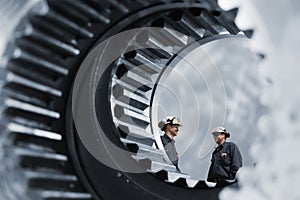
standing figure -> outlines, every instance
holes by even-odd
[[[158,123],[158,127],[163,131],[164,131],[164,135],[162,137],[161,135],[161,140],[164,147],[166,153],[171,161],[178,171],[180,171],[179,167],[178,166],[178,154],[176,150],[174,137],[177,136],[179,130],[179,126],[181,126],[181,122],[180,122],[179,118],[173,116],[169,116],[162,120]]]
[[[237,172],[242,165],[242,157],[240,151],[238,147],[235,143],[231,142],[227,142],[226,139],[230,137],[230,133],[226,131],[225,127],[217,127],[210,133],[213,135],[214,139],[218,146],[215,149],[212,154],[211,164],[209,170],[208,174],[207,181],[217,183],[216,187],[217,186],[222,186],[227,185],[230,183],[236,182],[236,176]]]

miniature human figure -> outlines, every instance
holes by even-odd
[[[164,135],[160,137],[163,144],[165,150],[170,160],[176,168],[179,172],[180,170],[178,166],[178,154],[175,146],[175,142],[174,137],[177,136],[179,130],[179,126],[181,126],[181,122],[180,122],[179,118],[173,116],[169,116],[162,120],[158,123],[158,127],[163,131],[164,131]]]
[[[230,137],[230,133],[226,131],[225,127],[217,127],[210,133],[213,135],[214,139],[218,146],[215,149],[212,154],[211,164],[209,170],[208,174],[207,181],[217,183],[216,187],[217,186],[222,186],[227,185],[231,183],[236,182],[236,176],[237,172],[242,165],[242,157],[238,147],[235,143],[231,142],[227,142],[226,139]]]

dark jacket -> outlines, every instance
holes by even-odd
[[[163,144],[165,150],[170,160],[173,164],[174,165],[175,165],[178,171],[180,171],[178,167],[178,154],[176,150],[175,144],[175,140],[170,139],[165,133],[162,137],[161,135],[161,140]]]
[[[242,167],[242,158],[241,154],[237,145],[231,142],[224,142],[223,144],[219,146],[213,151],[212,155],[211,164],[209,169],[207,181],[212,182],[218,182],[226,180],[234,180],[237,172],[240,167]]]

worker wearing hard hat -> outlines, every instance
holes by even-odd
[[[178,166],[178,154],[176,150],[174,137],[177,136],[179,129],[179,128],[181,125],[179,118],[173,116],[169,116],[162,120],[158,123],[158,127],[163,131],[164,131],[164,135],[160,137],[163,144],[165,150],[171,162],[175,165],[177,170],[180,171],[179,167]]]
[[[236,181],[236,174],[240,167],[242,167],[242,157],[238,147],[235,143],[231,142],[227,142],[226,139],[230,137],[230,133],[223,127],[216,127],[211,133],[214,139],[218,146],[215,149],[212,154],[211,164],[209,169],[207,181],[217,183],[217,186],[222,186]]]

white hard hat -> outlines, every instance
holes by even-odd
[[[163,119],[158,123],[158,127],[162,130],[163,130],[166,124],[175,125],[181,126],[182,125],[179,118],[178,118],[174,116],[169,116]]]
[[[227,138],[231,137],[230,136],[230,134],[231,133],[227,132],[226,128],[222,127],[217,127],[213,129],[211,133],[224,133]]]

